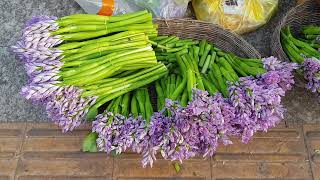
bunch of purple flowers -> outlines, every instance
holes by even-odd
[[[16,46],[13,46],[13,50],[24,64],[29,80],[28,84],[22,88],[21,94],[27,99],[39,104],[45,104],[50,96],[59,89],[59,71],[63,64],[60,60],[61,53],[51,48],[61,43],[63,41],[57,36],[52,36],[49,32],[58,29],[58,24],[54,21],[58,18],[50,16],[36,16],[27,22],[26,26],[23,31],[21,39],[19,40]]]
[[[13,50],[24,64],[28,77],[29,77],[28,84],[22,88],[21,94],[27,99],[37,104],[44,105],[51,120],[62,128],[63,132],[71,131],[82,123],[84,122],[84,117],[87,112],[89,107],[95,103],[97,97],[81,97],[82,90],[73,86],[60,86],[60,70],[63,65],[61,54],[62,52],[54,48],[52,48],[63,42],[59,37],[60,36],[51,35],[51,31],[57,30],[59,27],[56,22],[57,18],[50,16],[36,16],[27,22],[21,37],[16,46],[13,46]]]
[[[317,93],[318,96],[320,92],[320,60],[316,58],[306,58],[302,66],[304,71],[304,76],[307,81],[307,86],[306,84],[307,89],[311,90],[313,93]]]
[[[255,132],[260,131],[266,131],[281,121],[285,110],[281,104],[281,100],[287,90],[291,89],[294,82],[292,72],[297,68],[296,64],[280,62],[275,58],[271,57],[263,59],[264,67],[267,71],[266,73],[256,77],[243,77],[237,82],[229,85],[229,98],[224,98],[219,92],[210,97],[209,92],[193,89],[193,100],[185,107],[181,106],[178,102],[167,99],[164,110],[154,113],[149,124],[143,123],[145,122],[142,118],[135,119],[131,117],[125,120],[121,118],[115,118],[112,123],[107,124],[107,119],[112,114],[108,113],[103,115],[99,115],[93,125],[93,131],[99,134],[97,141],[98,146],[101,151],[105,151],[109,153],[113,150],[120,153],[130,148],[135,152],[142,153],[142,164],[144,168],[148,164],[152,166],[158,153],[165,159],[182,162],[196,156],[201,156],[208,158],[214,155],[220,143],[226,145],[232,144],[230,136],[239,136],[245,144],[250,140]]]

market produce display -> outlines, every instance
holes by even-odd
[[[290,29],[290,25],[286,27],[281,30],[281,43],[284,50],[291,61],[297,63],[301,65],[301,70],[303,71],[304,77],[307,81],[306,88],[319,95],[320,91],[320,59],[319,61],[320,55],[319,49],[320,47],[320,26],[310,25],[304,27],[301,32],[301,36],[294,37]]]
[[[158,153],[165,159],[182,162],[195,156],[209,157],[214,155],[220,142],[225,145],[232,144],[231,136],[239,137],[246,144],[255,132],[268,130],[283,119],[284,108],[281,104],[281,100],[287,90],[291,89],[294,82],[292,73],[297,67],[295,63],[280,62],[274,57],[259,59],[244,58],[218,48],[218,46],[205,40],[183,39],[173,35],[164,36],[157,33],[157,25],[152,22],[151,14],[145,11],[129,14],[109,17],[81,14],[59,18],[43,16],[33,18],[27,24],[20,41],[13,48],[25,65],[30,82],[22,89],[22,95],[36,104],[44,105],[50,118],[66,132],[72,130],[85,122],[92,123],[92,131],[85,139],[82,147],[84,151],[103,151],[109,154],[119,154],[128,150],[142,154],[142,166],[153,165]]]

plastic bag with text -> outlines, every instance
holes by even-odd
[[[154,17],[168,18],[183,17],[187,9],[188,4],[190,0],[75,0],[87,13],[94,14],[106,15],[108,16],[112,15],[123,14],[137,11],[146,9],[153,13]]]
[[[278,6],[278,0],[192,0],[192,3],[197,19],[218,24],[219,24],[225,28],[236,32],[240,34],[252,31],[263,25],[267,23],[272,16],[276,10]]]

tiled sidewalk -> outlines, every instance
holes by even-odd
[[[141,168],[140,159],[138,155],[128,153],[115,158],[108,157],[102,153],[80,153],[82,139],[88,131],[88,127],[83,127],[70,134],[63,134],[53,125],[45,123],[0,123],[0,180],[14,179],[23,180],[67,180],[115,179],[122,180],[126,179],[135,180],[145,179],[149,180],[154,179],[210,179],[219,180],[240,179],[244,180],[273,179],[310,179],[320,180],[320,154],[315,153],[315,150],[320,148],[320,125],[309,124],[303,125],[293,125],[289,124],[288,127],[281,125],[271,130],[267,133],[260,133],[256,135],[253,141],[246,145],[236,142],[233,145],[225,147],[221,145],[216,156],[212,159],[204,160],[197,158],[187,161],[183,164],[180,173],[175,172],[172,162],[160,159],[158,160],[153,168]]]

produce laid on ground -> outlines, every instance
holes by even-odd
[[[300,64],[302,70],[304,74],[304,78],[308,81],[307,82],[306,88],[319,95],[320,91],[320,54],[319,50],[320,46],[320,27],[313,25],[303,27],[301,32],[301,36],[295,38],[292,33],[289,25],[281,30],[281,43],[284,50],[291,61]]]
[[[163,158],[175,161],[181,161],[197,156],[209,157],[214,155],[219,143],[226,145],[231,144],[230,136],[240,137],[243,142],[247,143],[256,131],[265,131],[274,126],[283,119],[284,108],[281,104],[281,100],[287,90],[291,89],[294,82],[292,72],[297,67],[295,63],[280,62],[274,57],[259,59],[240,57],[232,53],[223,51],[216,45],[205,40],[183,39],[173,35],[157,35],[157,25],[152,22],[151,14],[145,11],[109,17],[95,15],[79,14],[59,18],[44,16],[35,17],[28,22],[20,41],[13,48],[25,65],[29,80],[28,84],[22,89],[22,95],[37,104],[44,105],[50,118],[66,132],[71,131],[83,123],[88,122],[92,123],[92,132],[84,139],[83,151],[101,151],[114,154],[119,154],[128,150],[142,154],[142,166],[152,165],[156,158],[156,154],[160,153]]]

